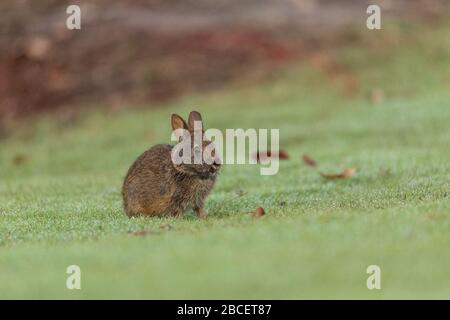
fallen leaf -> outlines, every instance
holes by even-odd
[[[303,161],[306,165],[311,166],[316,166],[316,161],[312,159],[309,155],[305,154],[303,156]]]
[[[372,90],[371,97],[372,104],[377,105],[379,105],[383,103],[384,101],[384,92],[383,90],[379,88],[376,88]]]
[[[282,150],[280,150],[277,152],[272,152],[269,150],[267,151],[263,151],[257,152],[254,156],[258,162],[267,160],[273,157],[277,157],[278,159],[283,160],[288,159],[289,157],[286,151]]]
[[[28,161],[29,160],[27,155],[21,154],[16,155],[13,159],[13,163],[16,165],[21,165]]]
[[[340,173],[336,174],[330,174],[320,173],[323,178],[331,180],[336,179],[349,178],[353,176],[356,171],[356,169],[354,168],[348,168],[346,169]]]
[[[435,215],[431,213],[427,213],[424,215],[425,219],[429,220],[433,220],[435,219]]]
[[[161,224],[159,228],[162,230],[164,230],[168,231],[172,229],[173,227],[169,224],[163,224],[162,226]]]
[[[139,230],[137,231],[131,232],[130,231],[131,235],[136,236],[145,236],[151,234],[157,234],[159,233],[154,231],[148,230]]]
[[[257,218],[261,217],[265,215],[265,210],[261,207],[259,207],[255,209],[252,213],[252,217]]]
[[[278,154],[278,158],[281,159],[288,159],[289,157],[287,153],[288,152],[283,151],[285,150],[280,150]]]

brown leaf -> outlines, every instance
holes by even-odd
[[[131,232],[130,231],[131,235],[136,236],[144,236],[152,234],[157,234],[159,233],[154,231],[148,230],[139,230],[137,231]]]
[[[331,180],[335,179],[339,179],[348,178],[352,177],[356,171],[356,169],[354,168],[348,168],[346,169],[340,173],[336,174],[330,174],[320,173],[323,178]]]
[[[372,104],[377,105],[383,104],[384,100],[384,92],[382,89],[378,88],[374,88],[371,93],[371,100]]]
[[[265,161],[273,157],[278,157],[278,159],[283,160],[288,159],[289,157],[286,151],[282,150],[280,150],[277,152],[272,152],[269,150],[265,151],[261,151],[257,152],[254,156],[258,162],[263,161]]]
[[[315,160],[311,158],[308,154],[304,154],[303,157],[303,161],[306,165],[311,166],[316,166],[316,164],[317,164]]]
[[[159,228],[162,230],[164,230],[168,231],[172,229],[173,227],[169,224],[163,224],[162,226],[161,224]]]
[[[282,150],[279,150],[278,157],[280,159],[288,159],[289,157],[286,151]]]
[[[23,154],[17,154],[13,159],[13,163],[16,165],[21,165],[25,163],[29,160],[28,156]]]
[[[253,212],[251,213],[252,217],[257,218],[261,217],[265,215],[265,210],[261,207],[256,208]]]
[[[433,220],[435,219],[435,215],[431,213],[427,213],[424,215],[425,219],[429,220]]]

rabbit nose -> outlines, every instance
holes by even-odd
[[[209,171],[212,173],[214,173],[218,171],[220,166],[220,163],[215,161],[211,164]]]
[[[209,170],[208,171],[212,174],[214,174],[218,171],[219,167],[214,164],[212,164],[209,168]]]

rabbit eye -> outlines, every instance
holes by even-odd
[[[201,148],[197,145],[195,145],[194,147],[194,151],[197,155],[198,154],[201,152]]]

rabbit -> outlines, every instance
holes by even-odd
[[[146,216],[168,216],[182,217],[186,210],[192,208],[199,218],[204,218],[206,213],[203,207],[206,198],[213,188],[221,165],[214,149],[210,152],[210,160],[205,162],[202,156],[201,164],[184,164],[186,163],[176,164],[172,161],[171,153],[174,146],[166,144],[157,144],[139,156],[129,169],[124,181],[122,191],[125,213],[130,217],[141,215]],[[191,137],[191,155],[199,151],[199,147],[194,140],[194,121],[199,121],[203,125],[202,118],[199,112],[191,111],[187,123],[178,114],[171,114],[171,121],[172,129],[187,129]],[[210,148],[214,146],[211,141],[205,139],[202,125],[201,128],[203,150],[211,144]]]

